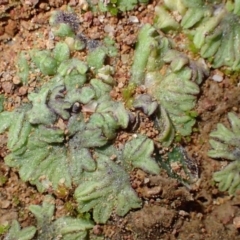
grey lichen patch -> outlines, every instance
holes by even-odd
[[[50,26],[51,24],[53,34],[56,36],[63,37],[73,37],[78,29],[79,27],[79,21],[77,16],[69,9],[69,11],[68,12],[58,11],[54,11],[49,21]]]

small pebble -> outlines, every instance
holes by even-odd
[[[26,94],[27,94],[28,88],[25,86],[23,86],[19,88],[19,95],[23,95],[22,96]]]
[[[0,204],[0,207],[3,209],[5,209],[9,207],[11,203],[10,201],[6,200],[2,200]]]
[[[218,74],[214,74],[212,77],[212,80],[216,82],[222,82],[223,80],[223,76]]]
[[[19,77],[18,76],[14,76],[13,79],[13,83],[16,85],[20,84],[21,81]]]
[[[135,16],[129,16],[129,21],[132,23],[138,23],[139,21],[139,19]]]
[[[2,87],[5,93],[11,93],[11,92],[13,85],[12,83],[8,82],[3,82],[2,85]]]
[[[237,218],[236,216],[233,220],[233,224],[235,227],[235,228],[239,229],[240,227],[240,217],[238,216]]]

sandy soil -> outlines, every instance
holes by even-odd
[[[212,180],[212,173],[222,167],[226,162],[222,162],[211,159],[206,155],[209,148],[208,135],[215,127],[218,122],[227,123],[226,112],[233,110],[238,113],[240,99],[238,81],[225,76],[221,83],[212,81],[210,76],[202,85],[197,108],[199,115],[197,123],[197,131],[191,138],[182,143],[188,154],[198,164],[199,174],[199,179],[193,186],[187,188],[168,176],[164,171],[158,176],[151,176],[139,170],[133,172],[131,177],[133,186],[137,192],[144,200],[144,205],[142,209],[130,213],[123,218],[113,215],[106,225],[96,225],[93,230],[93,234],[103,234],[105,239],[118,240],[171,240],[175,239],[182,240],[215,240],[240,239],[239,231],[240,225],[240,195],[230,196],[226,193],[220,193]],[[141,25],[147,22],[151,23],[155,4],[155,0],[147,6],[141,6],[130,12],[114,17],[108,14],[94,14],[89,11],[82,11],[78,0],[65,1],[52,0],[48,1],[26,0],[17,1],[9,0],[0,0],[0,93],[5,95],[7,99],[6,109],[10,110],[25,101],[28,93],[32,91],[40,83],[33,79],[29,86],[21,86],[16,73],[16,57],[20,51],[34,48],[50,48],[52,43],[49,37],[49,28],[48,21],[51,11],[55,9],[66,9],[66,3],[70,3],[80,20],[79,30],[91,39],[101,40],[107,35],[113,36],[120,54],[114,63],[116,67],[115,78],[118,82],[113,93],[113,97],[121,99],[121,93],[122,89],[129,79],[129,71],[138,30]],[[19,179],[17,171],[6,166],[3,159],[7,152],[6,145],[6,135],[0,135],[0,226],[17,219],[23,227],[33,224],[35,220],[28,210],[28,206],[32,204],[41,204],[44,195],[38,193],[35,187],[23,182]],[[70,194],[67,199],[56,199],[56,217],[68,214],[74,215],[74,208],[76,204]]]

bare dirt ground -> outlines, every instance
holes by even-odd
[[[234,79],[224,76],[223,82],[217,83],[209,78],[202,84],[197,109],[199,115],[197,123],[197,132],[193,134],[190,140],[182,143],[190,156],[198,163],[199,173],[199,180],[189,189],[167,176],[164,170],[160,176],[151,176],[139,170],[132,173],[132,184],[139,195],[145,201],[142,209],[131,212],[123,218],[113,215],[106,225],[96,225],[93,230],[93,235],[103,234],[104,239],[119,240],[191,240],[229,240],[240,239],[240,195],[230,196],[226,193],[219,192],[212,180],[212,173],[227,163],[211,159],[206,155],[209,148],[208,139],[209,133],[216,127],[216,123],[220,122],[227,123],[226,113],[231,110],[239,113],[240,99],[238,78]],[[115,39],[120,54],[115,63],[116,69],[115,78],[118,82],[114,90],[113,96],[121,99],[121,90],[128,80],[135,42],[138,30],[141,25],[148,22],[152,24],[155,2],[151,2],[148,6],[141,6],[130,12],[120,14],[117,18],[107,14],[94,14],[90,11],[82,11],[79,0],[64,1],[52,0],[48,1],[26,0],[17,1],[11,0],[0,0],[0,91],[7,99],[6,109],[10,110],[19,105],[26,100],[28,93],[34,90],[39,82],[33,80],[29,86],[22,86],[16,74],[16,57],[20,51],[35,48],[45,48],[51,46],[48,23],[50,12],[56,9],[66,9],[66,4],[70,4],[78,16],[80,21],[79,30],[91,39],[100,40],[109,35]],[[17,171],[6,166],[3,159],[6,154],[6,135],[0,135],[0,227],[16,218],[23,228],[35,222],[27,207],[32,204],[42,204],[43,194],[38,193],[35,187],[23,182],[19,179]],[[67,199],[56,199],[56,217],[68,214],[74,215],[74,201],[70,195]],[[0,233],[0,240],[5,235]]]

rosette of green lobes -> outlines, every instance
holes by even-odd
[[[95,155],[97,164],[97,168],[95,172],[85,172],[83,175],[82,182],[76,190],[75,193],[75,197],[79,205],[80,212],[86,212],[93,208],[93,218],[98,223],[105,223],[109,218],[112,212],[114,212],[120,216],[124,216],[129,210],[141,207],[141,201],[137,196],[130,184],[130,180],[127,173],[132,171],[133,169],[138,168],[142,169],[147,172],[153,174],[157,174],[160,172],[160,168],[152,156],[154,152],[154,145],[152,140],[142,135],[138,135],[137,137],[127,142],[123,148],[118,150],[112,145],[106,145],[101,148],[95,149]],[[114,162],[112,159],[114,155]]]
[[[30,135],[22,148],[16,151],[12,151],[5,159],[6,164],[10,166],[19,168],[19,172],[20,176],[23,181],[29,181],[33,184],[35,184],[40,192],[50,189],[54,189],[56,192],[61,187],[71,188],[73,182],[75,184],[79,183],[81,174],[83,170],[91,171],[95,170],[95,162],[91,156],[89,150],[83,147],[77,146],[75,139],[69,142],[69,146],[67,148],[64,143],[64,134],[62,130],[48,128],[44,126],[39,126],[37,127],[32,127]]]
[[[28,97],[31,103],[11,112],[1,112],[0,117],[0,133],[8,129],[8,147],[11,152],[4,160],[10,166],[18,168],[21,179],[36,185],[39,191],[43,192],[52,189],[57,192],[65,187],[66,191],[74,185],[78,185],[81,181],[82,174],[85,170],[91,172],[96,170],[96,162],[93,158],[89,148],[101,147],[105,145],[116,136],[116,131],[120,128],[127,128],[129,120],[129,114],[122,103],[113,101],[107,96],[112,87],[98,79],[93,79],[87,84],[86,72],[88,68],[84,63],[77,59],[68,59],[66,64],[63,68],[56,70],[60,73],[52,78],[40,88],[37,92],[32,92]],[[92,113],[88,120],[85,120],[80,110],[89,108]],[[58,55],[58,59],[62,58]]]
[[[12,112],[9,112],[5,111],[0,113],[0,133],[2,133],[8,129],[9,133],[7,146],[10,151],[20,151],[20,153],[22,149],[25,145],[27,141],[29,135],[31,131],[31,124],[27,121],[26,120],[26,112],[31,108],[30,105],[25,105],[20,108]]]
[[[126,143],[121,153],[122,164],[127,171],[131,171],[136,168],[140,168],[146,172],[153,174],[158,174],[160,173],[160,169],[158,165],[152,156],[154,152],[154,144],[152,140],[143,135],[139,135],[135,138],[134,138]]]
[[[220,1],[209,2],[205,1],[197,1],[179,0],[177,4],[173,5],[173,1],[165,0],[164,3],[164,7],[160,6],[156,7],[156,16],[155,27],[167,31],[168,31],[170,27],[175,30],[182,31],[193,44],[195,50],[199,50],[201,57],[208,59],[214,68],[218,68],[223,66],[227,66],[231,70],[235,71],[240,69],[240,57],[238,53],[240,48],[240,24],[239,1],[229,2],[225,5]],[[164,28],[164,16],[160,15],[159,8],[164,10],[166,15],[170,20],[166,20],[169,24],[168,28]],[[172,15],[173,11],[178,12],[180,16],[178,22]],[[175,24],[171,23],[172,20]]]
[[[208,153],[209,156],[215,158],[224,158],[230,160],[238,160],[240,155],[240,119],[232,112],[228,114],[228,118],[231,125],[232,130],[230,130],[222,124],[218,124],[216,130],[210,133],[211,141],[210,139],[210,144],[212,148]]]
[[[54,214],[55,206],[53,197],[47,195],[44,199],[42,206],[34,205],[30,205],[29,209],[33,214],[36,218],[37,222],[37,239],[55,239],[72,240],[76,239],[83,240],[88,240],[88,230],[92,228],[93,224],[91,221],[81,218],[62,217],[52,222]]]
[[[226,66],[235,71],[240,69],[240,58],[239,54],[240,44],[240,17],[233,13],[227,11],[226,8],[219,6],[214,12],[212,16],[205,22],[199,25],[194,31],[194,35],[193,42],[196,47],[200,49],[200,53],[202,57],[210,59],[213,68],[218,68],[222,66]]]
[[[93,113],[86,124],[82,114],[73,114],[69,119],[65,131],[51,125],[33,124],[29,124],[28,116],[32,109],[27,111],[18,113],[14,112],[10,119],[12,119],[11,124],[4,122],[9,121],[9,114],[5,112],[1,113],[0,118],[2,122],[2,131],[9,128],[8,148],[12,151],[5,159],[6,164],[10,166],[19,168],[19,173],[22,180],[36,185],[40,192],[50,189],[57,191],[60,187],[71,188],[72,184],[76,185],[80,183],[81,176],[84,171],[94,171],[96,168],[96,163],[92,157],[89,148],[99,147],[103,146],[111,139],[115,137],[116,131],[120,125],[111,112],[101,113]]]
[[[186,29],[198,26],[198,24],[207,20],[213,15],[213,12],[217,4],[221,4],[222,2],[221,0],[213,1],[198,0],[194,1],[188,0],[164,0],[163,3],[155,8],[155,17],[154,26],[159,29],[161,29],[166,32],[170,30],[174,30],[181,31],[182,29]]]
[[[139,4],[142,3],[142,4],[146,4],[150,1],[146,0],[110,0],[106,2],[102,1],[98,1],[98,6],[100,10],[100,11],[105,12],[109,12],[113,15],[116,15],[118,12],[118,10],[123,11],[127,11],[131,10]]]
[[[194,109],[198,95],[200,90],[198,85],[201,83],[208,73],[208,70],[204,62],[200,61],[196,62],[191,60],[185,55],[174,50],[170,50],[163,56],[163,61],[170,64],[166,73],[157,75],[152,86],[149,90],[153,95],[159,102],[161,106],[165,109],[168,114],[170,119],[174,126],[176,132],[183,136],[191,135],[193,125],[195,124],[196,113]]]
[[[95,172],[85,172],[83,175],[82,182],[76,190],[74,195],[79,205],[79,212],[87,212],[93,208],[93,218],[95,222],[100,223],[106,223],[110,216],[113,211],[120,216],[124,216],[129,210],[133,208],[137,208],[141,207],[141,200],[137,196],[135,192],[132,188],[130,184],[129,177],[123,168],[111,160],[109,156],[103,154],[97,153],[95,155],[97,163],[97,168]]]
[[[165,76],[164,77],[159,85],[159,88],[156,89],[153,94],[159,100],[160,104],[164,107],[168,114],[177,132],[183,136],[191,135],[192,127],[195,123],[195,118],[191,114],[192,109],[195,107],[196,101],[196,97],[199,92],[199,88],[198,85],[190,81],[186,76],[186,72],[182,71],[177,73],[170,73]]]
[[[70,55],[70,50],[67,44],[59,42],[56,45],[52,52],[48,50],[34,50],[30,51],[30,55],[32,60],[35,64],[40,70],[44,75],[55,75],[58,71],[59,73],[59,65],[69,59]]]
[[[216,182],[219,182],[219,189],[222,191],[228,190],[229,194],[235,194],[236,190],[240,189],[240,168],[239,164],[240,156],[240,119],[236,115],[236,114],[232,112],[228,114],[228,118],[231,126],[231,130],[226,127],[222,124],[218,124],[216,130],[210,133],[210,138],[209,142],[212,148],[208,152],[208,156],[215,158],[221,158],[234,161],[231,163],[221,171],[214,173],[213,177]]]
[[[191,135],[192,128],[195,123],[196,112],[193,110],[200,90],[198,86],[209,73],[208,69],[203,59],[200,59],[196,61],[190,60],[188,56],[173,49],[173,43],[166,38],[156,33],[155,28],[148,24],[140,30],[132,68],[131,84],[135,84],[137,85],[144,84],[147,88],[149,94],[156,98],[161,107],[156,115],[163,119],[156,119],[156,124],[160,129],[161,133],[158,140],[165,143],[165,145],[169,145],[174,137],[174,129],[179,134],[183,136]]]
[[[156,27],[164,31],[177,30],[178,30],[180,25],[179,24],[171,15],[164,6],[156,6],[155,9],[155,14],[154,23]]]
[[[235,195],[233,194],[237,193],[235,192],[240,190],[240,164],[239,160],[238,160],[229,164],[223,169],[219,171],[214,173],[213,176],[214,181],[218,183],[218,187],[220,191],[229,191],[227,192],[231,195]]]
[[[105,73],[106,71],[106,66],[104,66],[104,63],[107,56],[112,57],[114,57],[118,55],[117,49],[113,40],[109,38],[105,38],[103,44],[99,44],[96,48],[90,49],[88,50],[90,50],[87,57],[87,62],[89,66],[92,70],[98,70],[102,68],[102,72],[105,67]]]
[[[93,223],[87,219],[79,218],[63,217],[56,219],[58,220],[53,221],[54,217],[55,204],[54,203],[54,198],[48,195],[44,199],[42,206],[34,205],[30,205],[29,209],[36,218],[36,222],[37,227],[31,226],[21,229],[19,224],[17,221],[13,221],[12,225],[9,231],[4,240],[14,240],[19,239],[17,240],[46,239],[53,239],[74,240],[78,239],[79,240],[85,240],[89,239],[88,234],[89,230],[93,228]]]
[[[97,103],[96,112],[90,116],[89,121],[85,122],[83,115],[79,113],[80,108],[76,109],[76,104],[79,106],[78,102],[72,103],[66,100],[63,91],[65,87],[63,77],[57,76],[41,88],[38,93],[30,93],[29,100],[33,103],[22,107],[12,112],[2,112],[0,115],[0,133],[8,129],[8,147],[11,152],[4,160],[10,166],[19,168],[19,173],[22,180],[29,181],[37,186],[40,192],[50,189],[57,191],[61,187],[71,188],[72,184],[76,185],[80,183],[81,175],[83,171],[94,171],[96,168],[96,163],[93,159],[88,148],[100,147],[106,144],[109,140],[114,138],[117,130],[121,127],[127,127],[128,123],[129,117],[127,112],[120,103],[115,103],[105,99],[106,103]],[[62,129],[58,128],[56,124],[60,119],[69,120],[64,125]],[[87,97],[82,96],[82,103]],[[101,97],[101,90],[98,91],[99,97]],[[84,79],[80,78],[80,85]],[[68,90],[72,89],[69,83]],[[95,101],[99,99],[96,96]]]
[[[181,28],[188,28],[193,26],[203,19],[203,17],[209,15],[209,9],[207,5],[206,7],[205,1],[201,0],[192,1],[190,0],[164,0],[162,4],[155,7],[154,26],[158,29],[160,29],[165,32],[174,31],[181,31]]]
[[[21,229],[20,224],[15,220],[14,220],[11,225],[11,227],[8,232],[4,239],[5,240],[17,240],[15,239],[22,240],[29,240],[33,239],[37,230],[34,226],[31,226]]]
[[[136,45],[134,56],[133,64],[131,68],[131,83],[134,84],[139,85],[144,83],[145,77],[146,69],[148,65],[149,58],[152,54],[153,55],[154,61],[152,62],[153,66],[150,67],[155,68],[157,64],[158,66],[159,49],[158,51],[159,43],[159,36],[157,32],[156,33],[156,29],[149,24],[145,24],[140,30],[138,35],[138,39]]]
[[[53,58],[50,51],[46,50],[34,50],[30,52],[32,60],[44,75],[55,75],[57,70],[58,64],[57,60]]]

